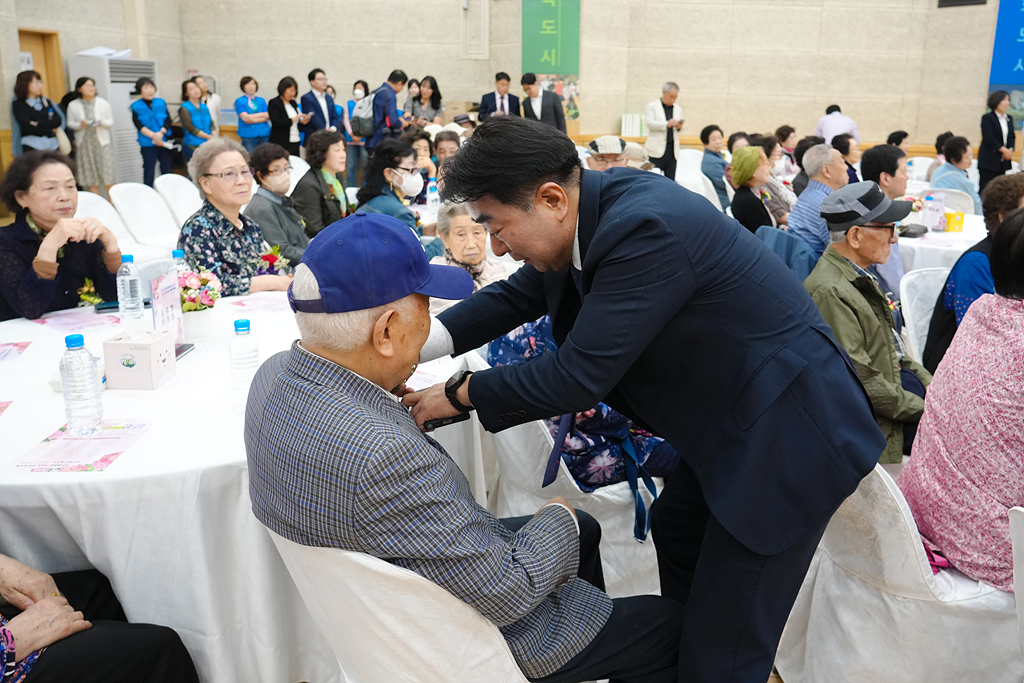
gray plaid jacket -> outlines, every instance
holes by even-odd
[[[383,390],[341,366],[306,351],[296,342],[288,352],[279,353],[263,364],[254,379],[247,404],[245,438],[249,466],[251,499],[255,516],[274,532],[303,545],[339,548],[367,553],[422,574],[481,612],[499,627],[525,676],[536,679],[554,673],[593,640],[612,612],[612,599],[577,576],[579,545],[575,524],[563,508],[546,507],[514,535],[472,498],[465,476],[437,443],[422,433],[402,405]]]

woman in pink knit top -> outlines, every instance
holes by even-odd
[[[1001,590],[1013,592],[1012,559],[1008,512],[1011,507],[1024,505],[1024,208],[1008,215],[993,240],[991,265],[997,295],[985,294],[970,306],[929,388],[912,455],[898,482],[907,500],[928,550],[945,556],[949,564],[971,578],[985,582]]]

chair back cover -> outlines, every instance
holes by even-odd
[[[268,530],[318,629],[330,645],[348,683],[376,683],[382,681],[400,681],[412,683],[448,683],[452,681],[510,683],[525,683],[525,679],[498,628],[473,608],[423,576],[363,553],[300,545]]]
[[[181,226],[179,226],[166,202],[155,189],[140,183],[119,183],[110,188],[110,195],[114,205],[134,239],[141,244],[162,247],[168,250],[176,249]]]
[[[938,297],[942,291],[951,269],[939,267],[913,270],[905,274],[900,283],[901,308],[908,335],[910,339],[911,353],[918,361],[922,357],[931,320]]]
[[[755,233],[775,254],[779,256],[790,269],[801,283],[808,277],[813,270],[817,262],[817,256],[804,239],[799,236],[772,226],[760,226]]]
[[[972,215],[976,213],[974,200],[970,195],[960,190],[941,188],[928,188],[927,193],[933,196],[937,194],[944,195],[946,208]]]
[[[183,176],[172,173],[159,176],[154,182],[154,189],[161,195],[168,206],[177,223],[179,230],[189,218],[201,209],[202,203],[198,189],[190,180]]]
[[[1014,594],[1024,596],[1024,508],[1014,507],[1009,510],[1009,517],[1011,538],[1013,554],[1013,574]],[[1024,651],[1024,599],[1016,602],[1018,622],[1018,637],[1022,651]]]

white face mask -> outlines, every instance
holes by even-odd
[[[424,183],[422,176],[419,172],[415,172],[409,175],[402,174],[402,180],[399,187],[404,196],[409,197],[417,197],[423,189]],[[401,173],[399,170],[394,172]]]
[[[265,183],[268,189],[279,195],[285,195],[290,187],[290,173],[279,173],[279,174],[267,176],[265,179]]]
[[[353,95],[354,99],[359,100],[363,98],[365,94],[364,90],[360,89],[356,89],[353,91]]]

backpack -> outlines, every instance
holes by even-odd
[[[374,117],[374,103],[376,97],[385,86],[381,86],[355,104],[350,119],[350,125],[353,135],[364,138],[372,137],[377,132],[377,126]]]

